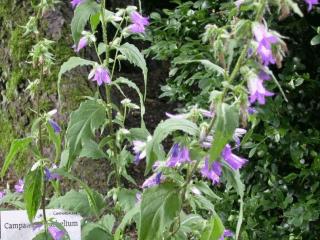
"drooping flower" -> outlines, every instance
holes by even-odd
[[[319,4],[319,0],[305,0],[305,1],[308,5],[308,11],[310,12],[312,10],[313,6]]]
[[[174,144],[170,152],[170,156],[167,161],[166,165],[169,167],[175,167],[178,165],[188,162],[190,162],[190,156],[189,149],[186,147],[181,147],[178,143]]]
[[[205,109],[200,109],[200,113],[204,116],[209,118],[213,118],[215,114],[213,111],[203,110]]]
[[[129,30],[134,33],[144,33],[145,31],[145,27],[149,25],[149,19],[146,17],[144,17],[141,15],[136,11],[135,11],[131,13],[130,18],[132,23],[133,24],[129,25]]]
[[[155,173],[152,175],[147,179],[145,181],[141,187],[144,188],[148,188],[152,187],[156,185],[159,185],[163,180],[164,182],[165,177],[163,176],[161,172],[159,173]]]
[[[234,2],[234,3],[238,9],[239,9],[241,5],[246,1],[244,0],[238,0]]]
[[[232,153],[231,146],[228,144],[227,144],[222,152],[221,156],[228,164],[233,170],[237,170],[241,168],[244,164],[246,164],[248,160],[240,157]]]
[[[240,141],[241,143],[240,139],[245,133],[246,135],[247,130],[245,129],[240,128],[236,128],[236,129],[233,135],[233,139],[236,143],[237,148],[238,147],[240,146]]]
[[[216,184],[220,182],[220,177],[222,173],[222,171],[221,164],[217,161],[216,161],[211,164],[209,164],[209,162],[208,158],[205,159],[205,163],[204,165],[201,169],[201,171],[200,171],[202,176],[207,178],[211,180],[213,184]]]
[[[257,51],[260,57],[262,62],[264,65],[275,64],[276,61],[273,55],[272,50],[272,44],[276,44],[279,40],[278,38],[269,32],[265,25],[258,23],[260,24],[255,24],[253,28],[253,33],[258,44],[258,46]]]
[[[84,36],[81,38],[80,39],[76,48],[75,51],[78,52],[82,49],[88,45],[88,38],[85,36]]]
[[[138,140],[134,140],[133,143],[133,150],[135,154],[135,158],[134,162],[137,166],[140,162],[140,161],[146,157],[146,142],[145,142]]]
[[[263,85],[263,80],[259,78],[259,77],[255,75],[256,76],[251,76],[248,80],[248,87],[250,94],[249,100],[251,104],[257,101],[262,105],[265,104],[265,97],[268,96],[272,96],[275,94],[271,92],[267,91]]]
[[[19,179],[17,183],[16,183],[14,187],[16,192],[19,193],[23,193],[24,191],[24,181],[21,179]]]
[[[47,168],[45,168],[45,179],[48,181],[53,180],[57,180],[61,178],[61,176],[57,173],[53,173]]]
[[[71,3],[72,7],[74,8],[83,3],[85,1],[83,0],[72,0]]]
[[[220,238],[219,240],[223,240],[227,237],[233,237],[234,235],[232,231],[227,229],[225,229],[223,234]]]
[[[259,74],[259,78],[263,80],[263,81],[267,81],[271,79],[271,76],[264,71],[265,70],[260,70]]]
[[[4,191],[0,191],[0,201],[6,194],[6,192]]]
[[[48,121],[51,126],[53,129],[55,133],[60,133],[61,132],[61,128],[58,124],[58,123],[51,119],[48,120]]]
[[[61,230],[58,228],[54,226],[50,226],[49,228],[48,226],[48,230],[50,234],[54,240],[59,240],[63,239],[63,238],[65,234],[63,230]]]
[[[90,73],[88,77],[88,79],[91,79],[92,81],[96,81],[99,86],[100,86],[104,83],[109,84],[111,83],[110,75],[108,70],[102,66],[97,66],[99,67],[94,68]]]

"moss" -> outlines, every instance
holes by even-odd
[[[0,128],[0,148],[3,150],[8,151],[11,141],[15,138],[14,133],[13,127],[10,121],[4,112],[0,111],[0,123],[1,121]]]

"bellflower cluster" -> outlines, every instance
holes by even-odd
[[[16,192],[19,193],[23,193],[24,191],[24,181],[21,179],[19,179],[17,183],[16,183],[14,187]]]
[[[169,167],[175,167],[184,163],[186,163],[191,162],[190,157],[189,149],[187,147],[183,147],[176,143],[177,144],[174,144],[170,152],[170,156],[167,161],[166,165]]]
[[[273,55],[272,50],[272,44],[274,44],[278,43],[279,39],[275,36],[269,32],[266,26],[260,23],[258,23],[254,25],[253,29],[253,33],[258,44],[258,46],[257,51],[259,55],[263,65],[267,66],[267,65],[271,64],[275,64],[276,61]]]
[[[240,157],[232,153],[231,146],[228,144],[227,144],[222,152],[221,156],[233,170],[237,170],[241,168],[242,168],[242,166],[248,162],[248,160]]]
[[[319,0],[305,0],[305,1],[308,5],[308,11],[310,12],[312,10],[313,6],[319,4]]]
[[[72,7],[74,8],[83,3],[85,0],[72,0],[71,3]]]
[[[48,231],[53,239],[54,240],[62,240],[65,234],[63,230],[61,230],[58,228],[54,226],[50,226],[49,228],[48,226]]]
[[[213,162],[210,166],[208,158],[205,159],[205,163],[204,165],[201,169],[201,171],[200,171],[202,176],[211,180],[212,180],[212,184],[216,184],[220,182],[220,177],[222,173],[222,171],[221,164],[217,161]]]
[[[110,84],[111,82],[111,80],[109,70],[102,66],[97,66],[91,71],[88,77],[88,79],[90,79],[97,82],[98,86],[100,86],[104,83],[106,84]]]
[[[145,31],[145,27],[149,25],[149,19],[146,17],[144,17],[141,15],[136,11],[135,11],[131,13],[130,17],[132,24],[128,26],[129,30],[133,33],[144,33]]]

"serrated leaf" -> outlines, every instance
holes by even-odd
[[[219,216],[217,215],[215,215],[208,223],[208,225],[206,229],[201,236],[201,239],[199,240],[219,240],[220,238],[223,234],[225,229],[221,220]]]
[[[61,79],[63,74],[79,66],[89,66],[89,65],[93,66],[95,63],[95,62],[78,57],[70,57],[67,61],[63,63],[60,69],[58,76],[58,80],[57,85],[59,101],[61,98]]]
[[[43,168],[39,167],[33,171],[30,171],[25,178],[24,189],[24,199],[26,207],[27,214],[30,222],[32,222],[37,212],[40,207],[43,189],[43,182],[44,178],[43,173]]]
[[[31,142],[32,141],[32,137],[28,137],[28,138],[19,139],[15,139],[12,143],[10,147],[9,151],[4,161],[4,163],[0,174],[1,178],[3,178],[10,165],[18,153],[24,151]]]
[[[80,153],[81,150],[84,144],[93,138],[96,129],[97,129],[104,124],[106,116],[106,110],[104,106],[96,101],[92,100],[87,100],[80,105],[79,109],[71,113],[70,121],[68,127],[66,135],[67,135],[67,139],[69,151],[69,157],[68,168],[71,167],[72,163],[74,160],[76,154]]]
[[[125,43],[117,48],[121,53],[124,57],[125,56],[128,61],[141,69],[143,73],[145,89],[144,93],[144,97],[146,97],[147,82],[147,78],[148,72],[147,65],[145,59],[143,55],[135,45],[129,43]]]
[[[225,73],[224,69],[208,60],[204,60],[206,59],[202,60],[190,60],[180,61],[176,62],[176,64],[180,64],[197,63],[201,63],[206,69],[207,70],[217,73],[219,75],[224,75]]]
[[[128,79],[127,78],[119,77],[119,78],[112,82],[112,84],[116,85],[120,84],[124,84],[133,89],[136,91],[139,97],[140,101],[140,105],[141,123],[141,127],[145,126],[144,125],[144,122],[143,117],[145,113],[145,108],[144,103],[143,96],[140,90],[136,84]]]
[[[215,123],[214,130],[215,128],[214,140],[211,147],[210,152],[210,162],[212,162],[216,160],[220,155],[223,149],[232,137],[236,128],[238,127],[239,121],[239,110],[237,106],[233,105],[232,106],[225,103],[220,103],[217,107],[216,121]]]
[[[162,239],[166,227],[170,226],[174,220],[180,213],[182,201],[178,186],[170,183],[166,183],[146,190],[143,194],[141,206],[141,216],[138,235],[139,235],[139,240],[158,240]]]
[[[78,6],[74,12],[74,16],[72,20],[71,25],[72,36],[75,43],[77,43],[79,40],[81,36],[82,31],[84,31],[86,25],[92,15],[94,15],[100,11],[100,5],[95,1],[91,0],[87,0]]]
[[[167,119],[167,120],[159,124],[155,130],[151,141],[147,143],[146,149],[147,153],[146,162],[147,163],[145,172],[146,174],[151,170],[152,166],[156,160],[162,159],[164,158],[164,154],[161,143],[168,135],[175,131],[179,130],[192,136],[194,136],[198,134],[198,129],[197,125],[190,121],[185,119]]]

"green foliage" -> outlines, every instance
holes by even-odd
[[[212,162],[216,160],[220,155],[223,149],[226,145],[231,139],[233,135],[235,130],[238,126],[239,122],[239,110],[237,106],[235,105],[231,106],[227,104],[223,103],[222,104],[218,104],[216,111],[216,119],[214,128],[215,130],[214,140],[212,146],[210,150],[210,161]]]
[[[30,222],[32,222],[37,213],[38,209],[40,208],[42,196],[43,188],[43,181],[44,179],[43,168],[39,167],[34,170],[32,170],[27,174],[25,178],[24,193],[24,199],[28,216]]]
[[[14,140],[11,145],[10,149],[5,159],[4,164],[1,170],[0,177],[3,178],[10,165],[15,158],[17,154],[18,154],[24,151],[32,141],[32,137],[27,137],[29,138],[18,139]]]
[[[139,239],[141,240],[162,239],[164,230],[169,226],[180,213],[182,201],[180,197],[179,190],[178,186],[172,184],[166,183],[168,184],[162,184],[159,186],[151,188],[145,191],[143,195],[141,206],[141,215],[139,233]]]
[[[217,215],[215,215],[209,222],[208,220],[208,225],[202,235],[200,240],[219,240],[222,235],[223,235],[224,231],[224,227],[222,222],[219,216]]]

